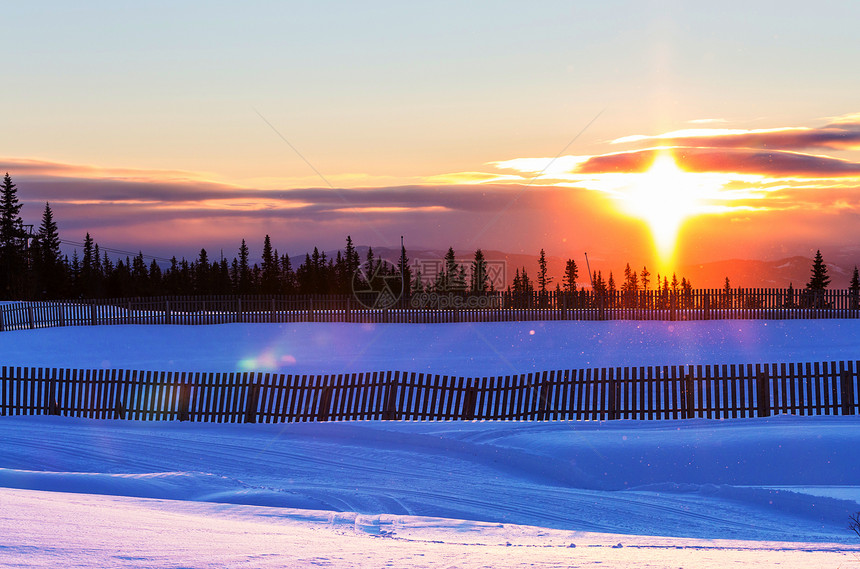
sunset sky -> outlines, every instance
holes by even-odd
[[[176,2],[23,2],[4,6],[0,140],[0,167],[18,186],[25,222],[38,224],[45,201],[51,202],[63,239],[81,241],[88,231],[100,245],[157,255],[195,257],[201,247],[233,257],[243,236],[257,255],[267,232],[281,253],[301,254],[315,246],[340,249],[349,233],[359,245],[398,246],[401,234],[411,248],[455,249],[465,254],[479,248],[580,258],[585,251],[596,261],[622,268],[624,262],[662,266],[738,258],[771,260],[815,252],[860,258],[860,33],[860,4],[853,2],[568,2],[535,2]]]

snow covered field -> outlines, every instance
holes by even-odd
[[[756,565],[766,567],[860,567],[860,539],[847,528],[849,514],[860,510],[860,417],[781,417],[716,421],[576,423],[374,422],[268,425],[235,425],[102,421],[49,417],[0,417],[0,567],[716,567]],[[182,327],[129,326],[40,330],[0,334],[2,365],[234,371],[329,372],[393,369],[479,375],[589,366],[859,359],[857,321],[820,321],[671,323],[663,322],[457,324],[424,326],[319,324]]]
[[[475,376],[505,375],[535,371],[592,367],[844,360],[860,360],[860,320],[795,320],[773,321],[742,320],[697,322],[623,321],[599,322],[535,322],[436,324],[229,324],[206,326],[110,326],[42,329],[1,333],[0,338],[0,365],[75,368],[112,368],[169,371],[276,371],[282,373],[335,373],[394,370]]]

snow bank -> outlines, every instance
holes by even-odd
[[[268,569],[328,567],[334,569],[397,567],[424,569],[441,567],[509,569],[523,567],[543,568],[608,566],[617,568],[674,567],[720,568],[730,566],[779,567],[783,569],[807,569],[811,567],[847,567],[856,562],[858,548],[831,544],[706,540],[621,536],[459,520],[382,515],[368,516],[259,507],[37,492],[22,490],[0,490],[0,503],[5,508],[0,516],[0,567],[54,568],[58,567],[175,568],[220,569],[224,567],[249,567]]]
[[[46,417],[4,418],[0,424],[0,487],[212,502],[391,515],[422,516],[529,525],[566,530],[698,538],[851,542],[847,515],[860,509],[855,483],[860,477],[860,417],[782,418],[717,421],[578,423],[432,423],[368,422],[261,425],[120,422]],[[822,488],[842,487],[841,497],[821,496]]]

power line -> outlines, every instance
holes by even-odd
[[[173,260],[167,258],[143,253],[139,251],[137,253],[130,251],[107,247],[99,246],[99,251],[102,251],[119,255],[124,255],[134,257],[140,255],[145,258],[165,262],[170,262]],[[80,247],[84,247],[85,243],[62,239],[59,239],[60,243]]]

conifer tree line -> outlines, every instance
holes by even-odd
[[[60,251],[61,241],[50,204],[46,202],[38,229],[24,225],[16,186],[7,172],[0,188],[0,297],[5,299],[114,298],[124,297],[202,295],[350,294],[365,287],[378,289],[378,281],[394,275],[407,294],[430,292],[488,293],[497,291],[489,272],[489,264],[481,249],[475,250],[471,263],[459,263],[451,246],[435,275],[423,275],[419,267],[411,267],[404,246],[396,263],[383,262],[370,247],[362,260],[351,237],[347,235],[344,249],[331,257],[315,248],[294,268],[290,257],[274,248],[269,235],[263,239],[261,263],[250,263],[250,247],[243,238],[231,260],[221,254],[215,259],[203,248],[193,260],[171,258],[168,266],[163,267],[154,260],[147,262],[142,252],[133,257],[112,258],[86,233],[80,254],[75,248],[70,259]],[[606,278],[600,269],[580,277],[580,268],[573,259],[566,259],[563,274],[558,282],[549,273],[545,251],[541,248],[538,258],[538,269],[533,279],[525,267],[517,267],[505,290],[516,295],[552,292],[574,293],[588,288],[614,298],[617,292],[632,299],[637,293],[652,290],[688,294],[693,290],[688,278],[656,274],[654,281],[646,266],[637,271],[627,264],[619,281],[610,270]],[[830,282],[826,265],[819,250],[814,259],[807,290],[825,290]],[[849,289],[860,295],[860,274],[855,266]],[[732,290],[727,277],[724,289]]]

